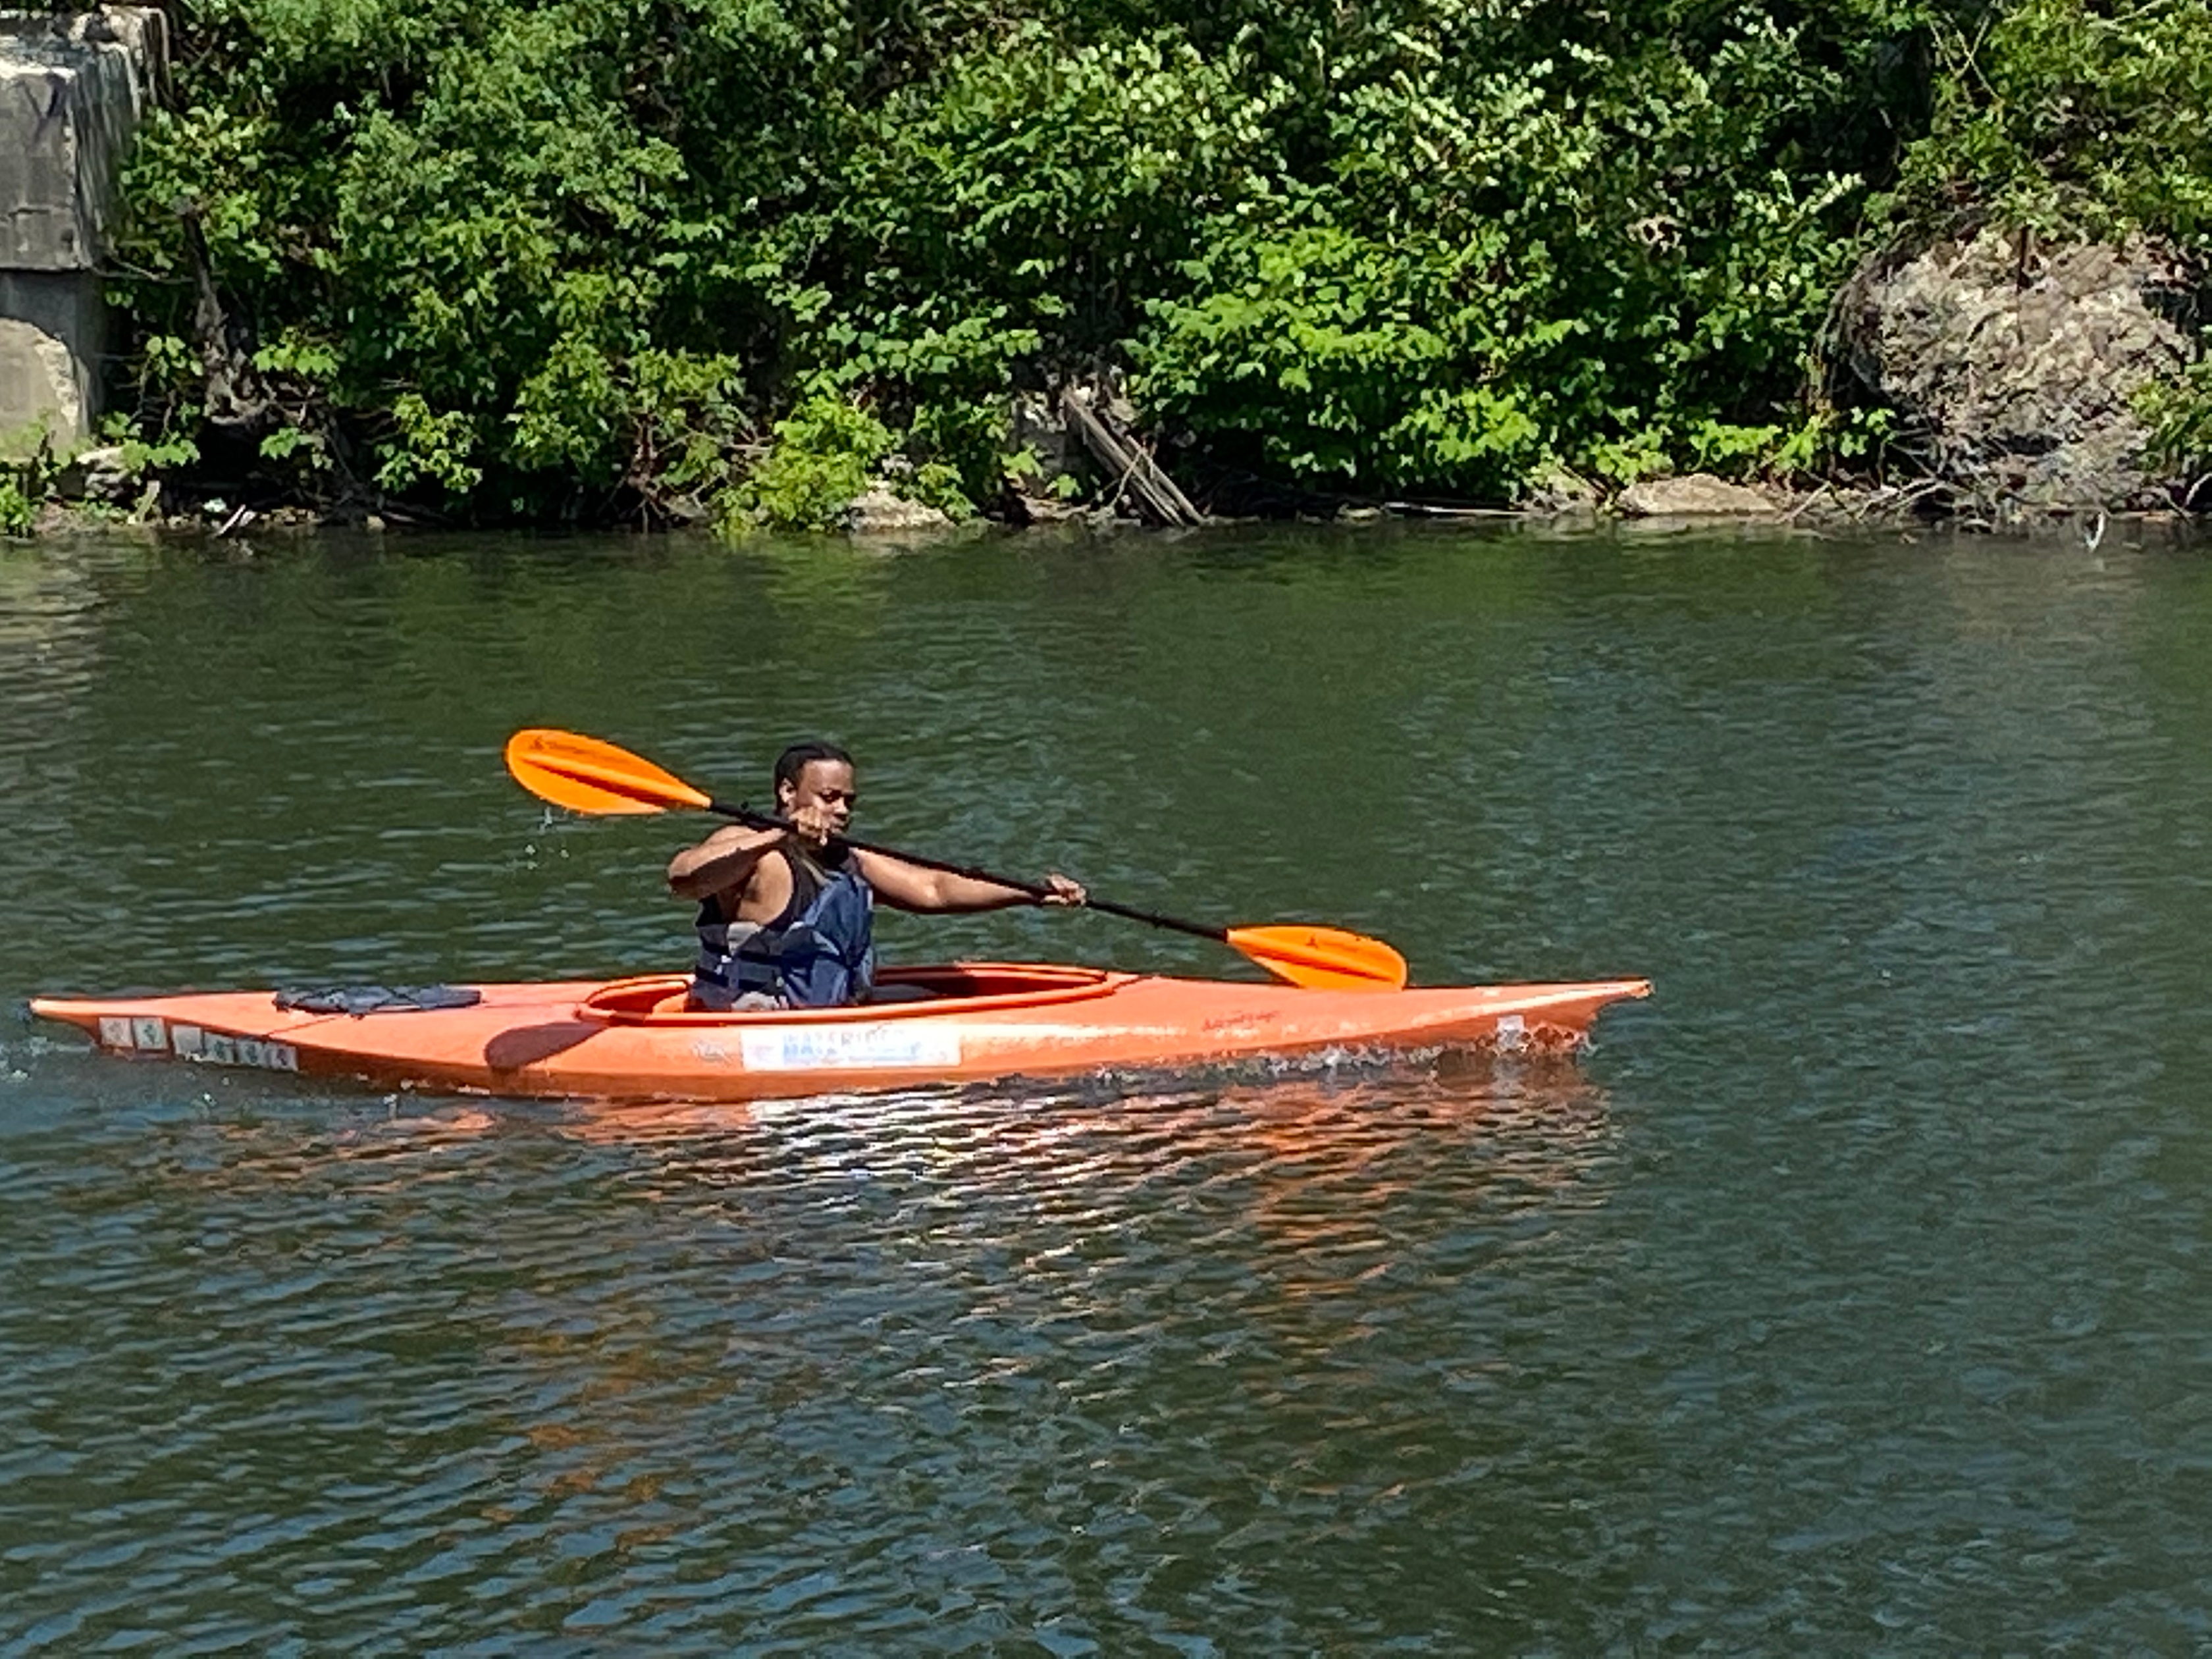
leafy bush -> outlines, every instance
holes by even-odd
[[[26,537],[31,534],[36,523],[38,502],[29,492],[21,477],[12,471],[0,472],[0,534],[10,537]]]
[[[2194,363],[2172,385],[2146,386],[2141,411],[2151,424],[2153,453],[2175,476],[2190,481],[2191,506],[2212,506],[2204,496],[2212,485],[2212,356]]]
[[[42,415],[27,424],[0,434],[0,535],[15,538],[32,535],[42,507],[55,497],[59,474],[68,458],[56,450],[49,418]]]
[[[834,527],[843,511],[867,489],[873,469],[894,447],[895,437],[873,415],[834,395],[817,392],[775,427],[773,447],[731,496],[729,522],[818,532]]]
[[[2212,26],[2203,0],[2146,0],[2118,9],[2080,0],[2022,0],[1996,9],[1978,32],[1971,16],[1952,21],[1936,35],[1942,63],[1934,130],[1909,155],[1900,198],[1905,213],[1931,223],[1963,214],[2072,235],[2112,236],[2151,230],[2200,260],[2212,259]]]
[[[1240,241],[1232,226],[1212,256],[1188,263],[1191,296],[1153,303],[1153,328],[1134,343],[1141,373],[1132,389],[1168,420],[1187,425],[1212,449],[1264,471],[1327,486],[1447,489],[1471,494],[1499,494],[1541,453],[1547,402],[1515,374],[1516,353],[1549,344],[1572,325],[1539,324],[1514,337],[1513,290],[1484,277],[1501,267],[1506,252],[1501,234],[1453,248],[1433,243],[1384,246],[1327,224],[1255,241]]]

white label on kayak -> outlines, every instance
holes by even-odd
[[[200,1027],[186,1024],[173,1024],[171,1029],[170,1037],[172,1052],[179,1057],[189,1058],[198,1057],[202,1052],[204,1034]]]
[[[1517,1050],[1525,1044],[1526,1029],[1524,1016],[1517,1013],[1501,1016],[1497,1023],[1496,1034],[1498,1047],[1508,1052]]]
[[[962,1054],[957,1032],[912,1021],[889,1021],[876,1024],[814,1027],[780,1026],[741,1032],[741,1055],[746,1069],[761,1071],[789,1071],[846,1068],[940,1068],[958,1065]]]
[[[99,1039],[103,1046],[112,1048],[128,1048],[133,1047],[132,1022],[127,1016],[100,1016],[98,1022]]]

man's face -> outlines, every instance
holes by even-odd
[[[842,762],[816,760],[806,763],[795,781],[778,787],[779,808],[786,817],[793,817],[803,808],[813,808],[829,822],[832,834],[843,835],[858,800],[854,768]]]

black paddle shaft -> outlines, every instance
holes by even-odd
[[[1005,886],[1024,893],[1042,903],[1052,895],[1051,888],[985,870],[841,836],[832,837],[831,844],[881,854],[922,867]],[[1226,927],[1210,927],[1091,897],[1085,908],[1218,942],[1229,942]],[[784,817],[716,800],[709,800],[707,810],[754,828],[793,830],[795,826]]]

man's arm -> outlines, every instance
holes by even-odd
[[[696,901],[714,893],[744,886],[762,857],[787,843],[790,834],[783,829],[754,830],[740,825],[728,825],[715,831],[697,844],[677,854],[667,868],[667,885],[674,896]]]
[[[1030,904],[1071,906],[1085,904],[1087,896],[1081,885],[1054,872],[1044,879],[1050,895],[1042,901],[1022,889],[913,865],[886,854],[854,850],[860,872],[884,902],[899,909],[921,913],[973,913]]]

